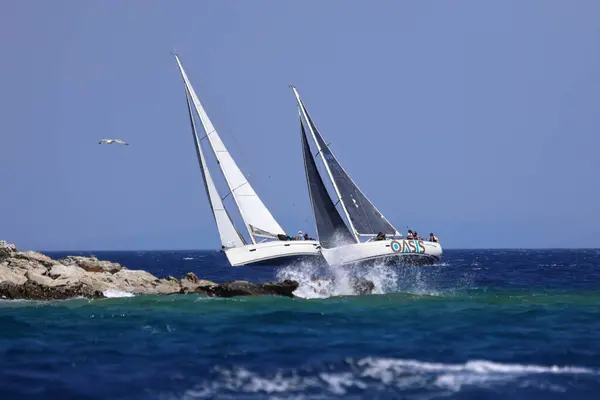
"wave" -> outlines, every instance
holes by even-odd
[[[433,296],[437,296],[456,292],[456,290],[467,288],[471,286],[472,278],[467,272],[455,276],[451,287],[440,287],[438,276],[447,264],[440,264],[426,267],[374,265],[370,266],[341,266],[333,267],[313,264],[309,262],[303,262],[282,268],[277,273],[277,278],[281,280],[286,279],[294,280],[299,282],[299,287],[293,294],[297,296],[308,299],[333,297],[338,296],[349,296],[357,294],[352,284],[353,280],[357,278],[364,278],[373,282],[375,286],[374,294],[405,293]]]
[[[104,290],[103,295],[108,298],[122,298],[135,297],[135,295],[131,293],[114,289],[109,289],[105,291]]]
[[[214,397],[226,393],[234,396],[276,396],[284,394],[288,396],[316,395],[337,396],[362,394],[375,397],[382,394],[402,394],[402,398],[429,398],[453,394],[467,388],[489,390],[502,385],[517,383],[517,388],[526,388],[530,390],[563,392],[567,389],[559,384],[549,382],[549,377],[559,375],[565,379],[561,382],[567,385],[576,379],[580,381],[587,376],[596,379],[600,372],[590,368],[574,366],[550,366],[527,364],[513,364],[482,360],[472,360],[461,364],[439,363],[405,359],[367,357],[356,360],[347,360],[346,364],[318,369],[279,371],[272,373],[262,373],[239,367],[231,368],[214,368],[212,380],[208,380],[185,392],[180,398],[188,400]]]

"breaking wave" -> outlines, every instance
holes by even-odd
[[[120,298],[135,297],[135,295],[131,293],[123,291],[113,289],[109,289],[105,291],[104,290],[103,295],[107,298]]]
[[[320,369],[296,369],[271,373],[262,373],[244,368],[214,368],[212,379],[205,381],[183,394],[182,398],[188,400],[215,397],[225,393],[234,396],[266,396],[272,398],[282,398],[279,396],[308,398],[319,393],[317,397],[358,395],[373,396],[384,394],[401,394],[403,398],[417,397],[422,399],[450,395],[466,388],[485,390],[508,384],[517,383],[517,388],[546,392],[565,392],[565,386],[590,377],[595,381],[600,372],[589,368],[574,366],[551,366],[501,363],[484,360],[474,360],[459,364],[434,363],[408,359],[367,357],[358,360],[350,359],[342,364]],[[549,375],[563,377],[562,384],[548,382]]]
[[[380,264],[368,266],[337,266],[333,267],[313,264],[309,262],[303,262],[282,268],[277,273],[278,280],[289,279],[299,281],[299,288],[294,292],[296,296],[309,299],[316,298],[326,298],[334,296],[357,295],[353,282],[358,278],[363,278],[372,281],[375,286],[374,294],[395,293],[399,292],[435,296],[453,294],[456,290],[463,289],[470,286],[471,280],[468,275],[459,274],[454,277],[455,281],[449,286],[442,286],[437,278],[441,271],[440,268],[446,268],[447,264],[440,264],[426,267],[406,266],[391,266]]]

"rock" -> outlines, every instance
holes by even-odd
[[[53,286],[49,287],[38,284],[32,281],[28,281],[20,285],[9,282],[0,282],[0,298],[11,300],[17,299],[34,300],[60,300],[78,297],[93,298],[103,298],[104,296],[101,291],[98,291],[82,283],[70,286]]]
[[[200,280],[194,273],[190,272],[185,275],[185,276],[182,280],[182,281],[184,280],[197,285]]]
[[[114,263],[107,261],[101,261],[94,257],[69,256],[59,260],[61,264],[68,265],[74,265],[79,267],[83,269],[88,272],[104,272],[115,273],[119,271],[123,268],[119,263]]]
[[[0,240],[0,261],[1,261],[12,256],[13,255],[17,252],[17,248],[14,244],[10,244],[3,240]]]
[[[156,282],[155,283],[154,287],[147,292],[142,294],[157,294],[164,295],[171,294],[180,293],[181,288],[180,287],[179,281],[173,281],[166,279],[161,279]]]
[[[77,297],[102,298],[105,290],[113,290],[142,295],[150,294],[159,295],[182,293],[199,293],[222,297],[268,295],[293,297],[292,292],[297,289],[298,283],[294,281],[274,282],[256,284],[246,281],[233,281],[222,284],[200,279],[194,273],[189,273],[180,281],[171,276],[160,279],[143,270],[130,270],[117,263],[99,260],[95,257],[70,256],[58,261],[40,253],[30,251],[22,252],[12,245],[0,240],[0,298],[13,299],[48,300]]]
[[[164,294],[179,293],[180,289],[180,285],[178,281],[173,281],[165,279],[159,279],[147,272],[142,270],[133,270],[123,269],[113,275],[117,287],[121,290],[135,294]]]
[[[7,266],[14,271],[24,275],[26,271],[32,270],[40,274],[44,274],[47,272],[47,268],[45,266],[34,260],[30,260],[23,258],[14,257],[6,260],[7,262]]]
[[[190,272],[179,282],[180,286],[180,293],[184,294],[187,293],[192,293],[197,292],[204,293],[204,290],[196,291],[200,287],[206,287],[217,286],[217,284],[211,281],[203,280],[199,279],[194,273]]]
[[[259,285],[268,292],[273,295],[283,296],[290,297],[294,297],[293,292],[298,289],[299,283],[296,281],[289,280],[285,280],[281,282],[270,282]]]
[[[79,282],[80,282],[88,286],[92,287],[101,292],[104,292],[108,290],[123,291],[127,291],[120,288],[115,282],[108,279],[102,279],[105,277],[101,277],[100,274],[94,273],[87,273],[80,278]]]
[[[68,280],[72,280],[74,281],[78,280],[85,274],[84,270],[73,265],[69,265],[57,264],[52,267],[48,272],[48,276],[54,279]]]
[[[40,264],[46,268],[50,268],[54,265],[58,264],[58,262],[43,254],[37,252],[31,251],[27,251],[23,252],[19,252],[12,256],[16,259],[24,260]]]
[[[0,265],[0,282],[4,282],[13,283],[19,285],[24,283],[28,280],[25,276],[26,270],[15,268],[10,268],[8,262],[2,262]]]
[[[42,275],[33,271],[27,271],[25,275],[28,281],[32,282],[39,285],[46,286],[55,286],[55,281],[51,278],[48,276]]]
[[[246,281],[232,281],[208,287],[198,287],[197,292],[209,294],[209,296],[224,297],[245,296],[268,295],[273,295],[290,297],[294,297],[292,292],[298,288],[298,282],[287,280],[281,283],[271,282],[263,284],[257,284]]]
[[[362,277],[358,277],[360,278],[354,278],[351,280],[351,284],[356,294],[359,295],[371,294],[374,290],[375,286],[373,282]]]

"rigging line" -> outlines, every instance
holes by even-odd
[[[249,166],[253,165],[249,163],[245,153],[242,146],[240,145],[234,132],[225,130],[225,132],[229,134],[233,139],[235,143],[235,147],[237,148],[237,153],[242,157],[240,157],[246,165],[245,172],[246,182],[248,179],[254,175],[249,171]],[[208,136],[213,133],[216,132],[216,128],[212,128],[214,129],[210,132],[205,135]],[[226,152],[230,153],[228,149],[224,151],[214,151],[217,152]],[[255,184],[256,186],[256,181]]]
[[[235,147],[239,149],[237,151],[240,155],[244,162],[247,166],[245,169],[247,171],[249,170],[249,166],[253,165],[249,163],[246,154],[243,150],[243,148],[239,143],[237,139],[237,137],[233,131],[230,131],[229,134],[233,139],[235,143]],[[247,174],[248,178],[252,177],[254,173],[249,172],[245,173]],[[256,181],[255,184],[256,186]]]
[[[314,156],[315,157],[316,157],[324,150],[322,149],[318,151]],[[331,144],[331,142],[326,144],[329,148]]]
[[[248,183],[247,181],[243,183],[227,193],[226,195],[222,197],[222,200],[224,200],[231,194],[236,190]],[[251,196],[253,196],[252,194]]]

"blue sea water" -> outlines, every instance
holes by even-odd
[[[305,264],[282,267],[230,268],[220,253],[209,251],[144,252],[94,252],[100,258],[119,262],[132,269],[141,268],[159,276],[182,276],[190,270],[205,279],[220,281],[239,279],[262,281],[289,277],[302,282],[296,299],[269,297],[218,299],[196,295],[144,296],[95,300],[77,299],[53,302],[0,301],[0,399],[326,399],[331,398],[482,399],[596,399],[600,390],[600,250],[447,250],[441,265],[426,267],[376,267],[365,270],[341,271]],[[363,275],[376,282],[378,295],[354,296],[347,282],[348,276]],[[319,286],[309,278],[314,274],[327,274],[336,278]],[[68,253],[47,253],[56,258]]]

